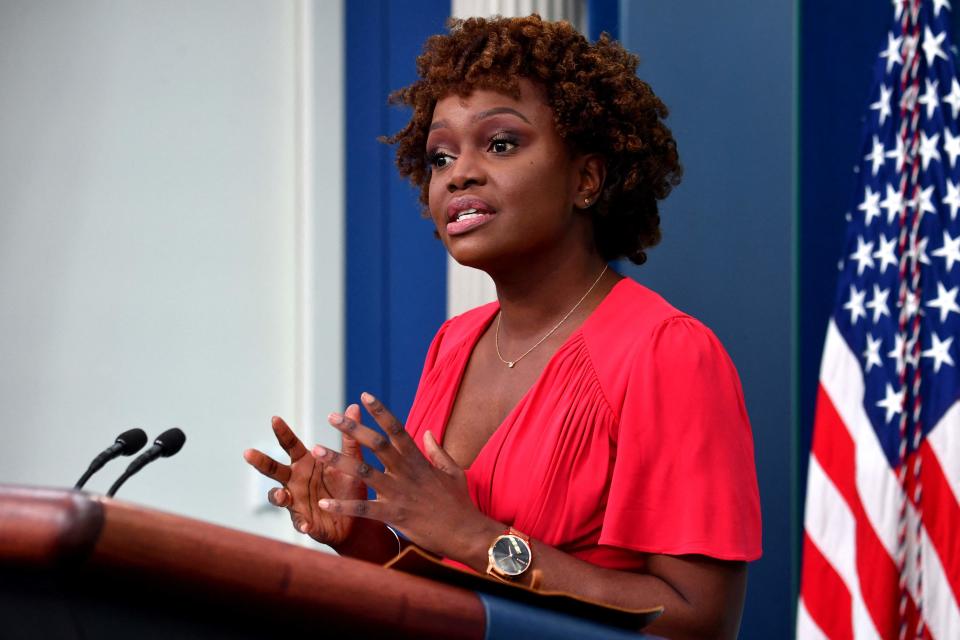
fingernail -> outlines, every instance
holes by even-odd
[[[361,399],[364,403],[369,404],[375,401],[375,399],[373,395],[367,392],[363,392],[361,395]]]
[[[318,501],[318,503],[319,507],[323,509],[329,509],[331,506],[331,501],[327,499],[322,499]]]
[[[302,523],[299,527],[299,531],[302,533],[306,533],[309,527],[306,523]]]
[[[337,413],[330,413],[328,416],[328,420],[331,424],[336,425],[340,425],[343,421],[343,416]]]
[[[316,445],[313,450],[314,455],[317,457],[323,457],[327,455],[327,451],[324,447],[320,445]]]

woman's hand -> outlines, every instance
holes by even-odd
[[[336,496],[325,497],[319,501],[320,508],[333,516],[343,518],[368,518],[388,524],[401,532],[414,543],[436,554],[460,560],[465,551],[479,540],[492,540],[504,527],[479,512],[469,497],[465,473],[428,432],[424,440],[428,459],[420,451],[401,423],[375,397],[365,393],[360,398],[387,437],[359,423],[358,415],[330,413],[329,420],[344,436],[370,449],[384,465],[385,472],[380,472],[366,464],[357,456],[316,448],[315,452],[323,463],[371,487],[377,494],[377,500],[346,499]]]
[[[290,465],[279,463],[257,449],[249,449],[244,452],[244,459],[262,474],[280,483],[281,487],[269,491],[267,498],[272,505],[288,508],[294,527],[300,532],[307,534],[319,542],[333,546],[341,545],[353,531],[354,519],[349,515],[320,509],[317,502],[322,499],[335,499],[365,502],[366,488],[360,480],[326,464],[306,448],[289,427],[280,417],[273,417],[272,427],[278,441],[290,458]],[[342,438],[342,458],[362,462],[359,443],[345,433]],[[360,411],[358,405],[351,405],[344,413],[353,420],[360,420]]]

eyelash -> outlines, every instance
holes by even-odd
[[[511,145],[511,148],[498,153],[507,153],[518,145],[518,141],[516,137],[507,133],[499,132],[490,139],[488,149],[499,143]]]
[[[513,135],[503,132],[498,132],[491,137],[488,143],[487,150],[491,152],[494,145],[501,144],[510,145],[510,148],[497,152],[493,152],[499,155],[509,153],[519,144],[518,139]],[[445,158],[449,160],[456,159],[453,155],[439,149],[428,152],[427,160],[433,169],[441,169],[446,168],[447,164],[441,166],[438,164],[440,160]]]
[[[451,155],[439,150],[435,150],[428,153],[428,161],[432,168],[435,170],[444,168],[447,165],[441,166],[438,165],[439,160],[444,158],[449,159],[454,158]]]

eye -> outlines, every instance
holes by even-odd
[[[496,154],[506,153],[515,149],[518,145],[518,141],[512,136],[500,133],[493,137],[490,141],[488,148],[488,150]]]
[[[432,167],[436,169],[441,169],[449,165],[454,159],[450,154],[439,150],[436,150],[428,153],[428,160]]]

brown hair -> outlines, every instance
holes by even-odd
[[[420,201],[427,205],[431,166],[424,150],[435,104],[448,94],[466,95],[475,89],[495,90],[519,98],[519,78],[526,78],[544,87],[559,135],[577,152],[602,154],[606,161],[606,181],[597,203],[588,210],[592,218],[596,247],[606,261],[626,257],[638,265],[646,261],[645,249],[657,244],[661,237],[658,201],[664,199],[683,176],[674,138],[663,121],[669,111],[648,85],[635,75],[638,59],[605,33],[592,45],[567,22],[544,22],[537,14],[528,17],[455,20],[448,22],[449,34],[430,36],[417,60],[418,81],[391,94],[389,102],[413,107],[413,117],[402,130],[384,140],[396,146],[396,162],[401,175],[420,187]]]

